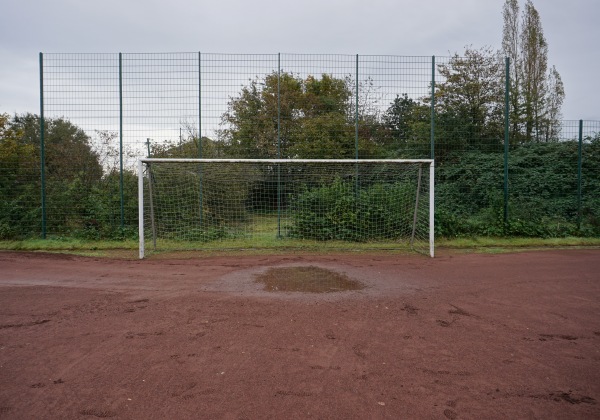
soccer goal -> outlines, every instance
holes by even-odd
[[[411,249],[434,257],[434,160],[376,160],[232,159],[174,159],[148,158],[138,160],[139,214],[139,255],[141,259],[150,252],[173,250],[262,248],[315,249]]]

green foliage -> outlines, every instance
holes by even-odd
[[[171,165],[163,163],[151,165],[152,195],[156,209],[155,220],[164,235],[176,237],[175,233],[192,241],[209,241],[234,237],[240,226],[248,223],[249,217],[247,200],[254,186],[263,182],[264,175],[255,170],[249,171],[238,165],[201,164],[183,165]],[[160,158],[198,158],[200,147],[197,136],[193,136],[179,144],[154,145],[151,150],[151,157]],[[222,144],[205,137],[202,137],[202,157],[207,158],[219,158],[224,154]],[[181,225],[179,220],[202,220],[202,227],[189,229],[184,232],[177,232]],[[181,203],[199,203],[196,207],[183,206],[171,202],[173,191],[177,191]],[[244,179],[245,183],[226,183],[222,181],[227,178]],[[202,202],[202,211],[198,209]],[[148,190],[145,197],[149,197]]]
[[[306,79],[287,73],[273,73],[261,79],[254,80],[247,86],[243,87],[239,95],[229,101],[227,112],[222,115],[223,128],[218,139],[225,144],[224,151],[228,156],[246,158],[275,158],[279,156],[283,158],[353,158],[355,154],[355,128],[351,79],[338,79],[325,73],[319,78],[310,75]],[[363,156],[376,156],[380,154],[376,141],[365,133],[359,140],[359,153]],[[365,115],[367,107],[363,107],[362,120],[376,120],[374,115]],[[281,143],[278,149],[278,137]]]
[[[112,171],[106,175],[97,183],[93,187],[78,207],[78,214],[73,215],[73,236],[84,239],[115,239],[137,238],[137,226],[137,175],[131,171],[125,170],[123,174],[124,200],[124,225],[122,229],[120,223],[121,218],[120,211],[120,177],[118,171]]]
[[[377,184],[357,190],[356,184],[337,179],[332,184],[306,190],[298,195],[291,203],[293,221],[290,233],[291,237],[320,240],[339,240],[364,241],[395,238],[406,232],[412,224],[411,210],[414,206],[415,186],[403,183],[387,184]]]
[[[124,172],[125,199],[126,228],[120,229],[120,201],[118,172],[103,173],[99,155],[93,149],[90,138],[81,129],[64,119],[45,119],[46,190],[47,230],[52,233],[92,239],[105,238],[117,239],[136,235],[137,205],[137,176],[131,172]],[[6,114],[0,118],[0,213],[0,239],[10,239],[40,236],[41,226],[40,133],[40,118],[34,114],[15,115],[11,120]]]
[[[19,127],[15,127],[7,114],[0,114],[0,239],[5,239],[26,236],[34,233],[39,233],[41,225],[41,211],[39,207],[40,200],[39,187],[39,160],[34,145],[23,142],[23,132]]]
[[[562,237],[571,235],[600,236],[600,174],[597,169],[600,165],[600,141],[597,136],[584,144],[583,177],[584,200],[582,205],[581,228],[579,227],[577,197],[577,142],[531,143],[511,150],[509,161],[509,193],[508,224],[504,220],[503,179],[503,155],[499,153],[470,152],[455,158],[455,162],[442,164],[438,169],[436,197],[436,234],[447,237],[484,235],[489,236]]]
[[[510,59],[510,77],[511,81],[510,92],[510,135],[512,143],[526,143],[534,141],[552,141],[557,139],[560,132],[560,114],[565,95],[564,86],[559,73],[554,66],[548,67],[548,54],[549,48],[543,30],[540,16],[531,0],[526,0],[525,7],[520,16],[520,9],[518,0],[506,0],[503,9],[503,15],[504,25],[503,29],[502,54]]]
[[[386,155],[390,158],[421,158],[430,156],[430,138],[431,126],[430,121],[431,111],[429,106],[421,104],[405,95],[395,98],[383,115],[382,120],[381,128],[378,134],[385,150]]]
[[[90,137],[80,128],[63,118],[52,119],[45,118],[45,154],[47,177],[50,183],[53,179],[70,180],[80,177],[88,186],[102,177],[102,170],[98,154],[93,150]],[[35,149],[37,156],[40,152],[40,120],[39,116],[31,114],[15,115],[11,123],[12,128],[21,132],[20,143],[31,146]]]
[[[439,140],[436,146],[436,160],[441,161],[453,152],[474,150],[493,151],[499,150],[503,136],[504,83],[502,62],[490,48],[475,49],[466,48],[463,58],[455,54],[448,63],[439,65],[438,70],[443,78],[436,91],[436,136]]]
[[[192,241],[206,241],[234,237],[244,231],[250,220],[251,205],[248,201],[254,186],[262,181],[262,174],[256,169],[250,169],[242,165],[223,165],[218,163],[184,164],[155,163],[150,166],[149,174],[152,184],[146,183],[147,206],[152,201],[154,220],[161,237],[172,238],[185,238]],[[194,222],[188,225],[182,224],[181,220]],[[224,182],[235,178],[241,182]],[[190,229],[191,224],[199,227]]]

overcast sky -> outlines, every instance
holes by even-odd
[[[79,52],[187,52],[200,51],[209,53],[319,53],[442,56],[463,52],[465,46],[501,48],[503,0],[193,0],[7,0],[0,9],[0,113],[28,112],[39,113],[39,90],[38,53]],[[600,0],[534,0],[534,4],[541,16],[544,33],[549,45],[549,65],[555,65],[562,77],[566,92],[562,118],[600,120],[600,111],[596,97],[600,90],[600,23]]]

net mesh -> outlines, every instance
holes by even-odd
[[[343,162],[248,161],[244,162],[222,161],[190,161],[154,161],[145,163],[143,174],[144,186],[144,234],[146,251],[186,249],[306,246],[342,248],[357,244],[361,248],[409,248],[429,254],[430,220],[429,216],[430,184],[429,162],[375,162],[371,163]]]

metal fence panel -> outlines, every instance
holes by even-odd
[[[191,53],[97,54],[40,54],[40,115],[2,116],[0,182],[3,199],[0,208],[0,238],[65,235],[92,238],[134,236],[137,227],[135,163],[139,157],[350,158],[436,158],[438,234],[537,235],[600,235],[598,160],[600,121],[563,121],[530,141],[514,131],[517,124],[504,120],[505,63],[475,55],[464,57],[424,57],[322,54],[219,54],[195,52]],[[470,84],[478,89],[471,97],[460,76],[479,75]],[[504,154],[504,130],[511,132],[509,154]],[[477,66],[483,73],[471,72]]]

